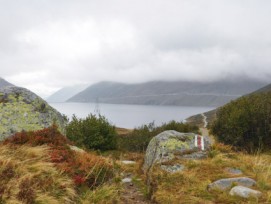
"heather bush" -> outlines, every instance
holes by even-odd
[[[72,143],[63,135],[62,135],[58,129],[58,128],[55,124],[53,125],[44,129],[36,131],[24,131],[16,133],[10,137],[3,141],[4,144],[8,143],[15,144],[28,144],[34,146],[46,144],[50,146],[61,146],[66,145]]]
[[[77,145],[88,149],[103,150],[101,151],[115,149],[116,147],[116,138],[117,134],[114,126],[109,123],[107,119],[103,116],[100,115],[98,116],[91,114],[84,119],[79,119],[74,115],[71,121],[67,126],[66,129],[67,137]]]

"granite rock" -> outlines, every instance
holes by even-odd
[[[236,178],[231,178],[221,179],[214,182],[208,185],[207,189],[210,190],[221,190],[221,191],[230,189],[234,184],[246,187],[250,187],[256,185],[256,181],[250,178],[244,177],[238,177]]]
[[[259,191],[255,190],[242,186],[237,186],[233,187],[229,193],[232,196],[238,196],[244,198],[255,197],[259,197],[263,194]]]
[[[181,133],[173,130],[169,130],[161,133],[154,137],[150,142],[147,148],[144,161],[143,170],[146,171],[156,164],[162,164],[169,161],[176,159],[201,159],[207,156],[207,151],[210,147],[210,141],[208,137],[203,137],[199,135],[192,133]]]
[[[57,111],[53,108],[45,101],[41,98],[27,89],[13,86],[8,86],[0,88],[0,116],[1,120],[0,127],[0,141],[14,134],[23,130],[28,131],[33,131],[45,128],[50,126],[55,123],[58,127],[61,133],[65,134],[65,120],[63,116]]]

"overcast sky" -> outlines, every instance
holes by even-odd
[[[268,81],[271,76],[271,0],[266,0],[0,0],[0,76],[13,83],[30,89],[43,97],[47,96],[62,87],[82,83],[90,84],[105,80],[134,83],[152,80],[191,80],[204,81],[219,80],[226,77],[232,77],[237,79],[242,76]]]

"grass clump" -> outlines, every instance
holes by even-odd
[[[119,201],[119,193],[120,187],[116,185],[102,185],[104,186],[100,186],[94,190],[89,190],[84,193],[83,194],[80,199],[80,203],[84,204],[97,203],[107,203],[109,204],[114,203],[118,203]]]
[[[73,203],[76,199],[76,192],[73,180],[55,167],[53,163],[49,161],[48,153],[50,152],[49,147],[43,146],[32,147],[28,145],[17,146],[1,145],[0,148],[0,203]]]
[[[73,178],[74,182],[77,186],[81,186],[94,187],[99,185],[113,177],[113,171],[111,162],[107,159],[103,157],[99,156],[94,153],[86,153],[88,152],[79,153],[71,150],[70,147],[71,142],[64,136],[59,132],[56,126],[52,126],[42,130],[17,133],[3,142],[5,144],[9,144],[22,145],[27,144],[32,146],[47,145],[51,148],[48,155],[50,156],[50,161],[55,164],[55,166],[69,175]]]

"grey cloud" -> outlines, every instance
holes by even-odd
[[[217,80],[227,77],[236,78],[243,76],[268,81],[271,76],[271,57],[271,27],[269,22],[271,18],[271,2],[267,0],[258,1],[252,0],[243,1],[239,0],[168,0],[139,0],[135,1],[119,0],[101,0],[97,1],[81,0],[76,1],[68,0],[55,1],[51,0],[42,1],[30,0],[14,1],[16,0],[5,1],[1,1],[0,13],[0,58],[1,76],[16,84],[28,87],[43,95],[48,95],[58,88],[76,83],[92,83],[104,80],[110,80],[126,82],[138,82],[163,79],[168,80],[189,80],[206,81]]]

